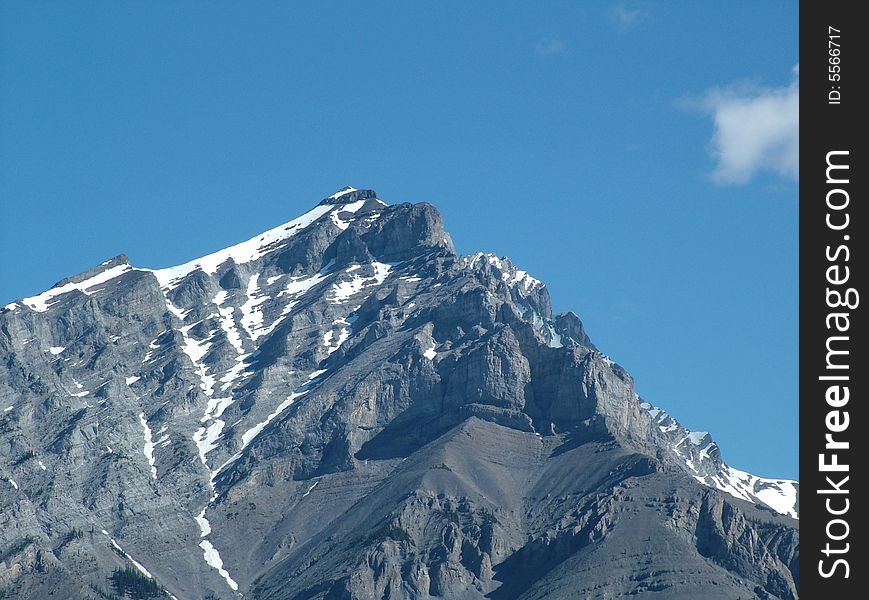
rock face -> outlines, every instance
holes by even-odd
[[[18,598],[140,598],[293,600],[351,598],[541,598],[796,599],[799,548],[796,482],[759,479],[726,466],[709,435],[692,433],[636,395],[630,375],[594,347],[575,314],[553,315],[546,287],[506,259],[485,254],[457,257],[438,212],[428,204],[386,206],[371,190],[343,189],[300,217],[255,238],[181,266],[160,270],[136,269],[121,255],[36,296],[11,303],[0,314],[0,596]]]

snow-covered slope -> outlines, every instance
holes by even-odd
[[[642,400],[640,405],[654,421],[663,443],[680,459],[686,471],[702,484],[718,489],[738,498],[770,507],[777,512],[798,519],[798,505],[799,482],[791,480],[762,478],[730,466],[722,461],[720,449],[708,432],[689,431],[670,415],[661,409]]]

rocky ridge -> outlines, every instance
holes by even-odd
[[[758,478],[727,466],[709,435],[688,431],[667,414],[636,396],[631,376],[594,346],[575,314],[553,315],[546,286],[505,259],[489,254],[457,256],[438,212],[428,204],[387,205],[372,191],[345,187],[300,217],[249,240],[177,267],[154,270],[133,267],[124,255],[61,282],[44,293],[10,303],[0,313],[0,500],[0,590],[19,598],[102,598],[118,591],[112,572],[125,566],[160,587],[165,598],[500,598],[571,597],[796,598],[798,581],[797,482]]]

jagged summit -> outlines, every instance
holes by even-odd
[[[346,186],[333,194],[323,199],[320,203],[322,205],[347,204],[365,200],[377,201],[383,204],[377,197],[377,193],[373,190],[367,189],[358,189],[351,186]]]
[[[19,599],[54,597],[97,600],[116,568],[131,567],[181,600],[332,598],[507,598],[618,597],[729,600],[735,597],[796,598],[798,547],[795,516],[798,490],[794,481],[764,480],[726,466],[711,436],[692,433],[637,395],[630,374],[595,348],[575,313],[553,314],[547,287],[508,260],[492,254],[457,255],[438,211],[431,204],[383,204],[372,191],[345,188],[294,220],[227,248],[169,269],[136,269],[121,256],[0,311],[0,590]]]

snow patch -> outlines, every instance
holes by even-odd
[[[352,280],[337,283],[333,285],[333,294],[331,300],[334,303],[338,304],[346,301],[361,290],[365,283],[365,279],[357,275],[353,274]],[[347,272],[351,272],[349,268]]]
[[[336,200],[339,198],[349,194],[353,192],[358,191],[357,189],[351,186],[346,186],[337,192],[333,194],[328,197],[329,200]]]
[[[225,301],[227,297],[227,292],[222,290],[215,295],[212,301],[218,308],[220,326],[226,335],[227,340],[240,355],[243,351],[242,341],[235,325],[235,321],[233,316],[234,308],[230,306],[225,308],[221,306]]]
[[[66,347],[53,346],[49,348],[49,352],[53,355],[58,355],[62,353],[66,348]]]
[[[436,349],[436,345],[433,341],[432,344],[430,348],[426,350],[423,354],[424,357],[430,360],[434,360],[437,354]]]
[[[349,338],[352,329],[351,324],[356,320],[356,316],[351,316],[345,319],[341,318],[334,321],[331,328],[325,333],[323,338],[324,344],[327,348],[327,353],[330,355],[339,349],[344,342]],[[336,338],[333,344],[334,332],[334,328],[339,325],[342,325]]]
[[[140,380],[140,376],[131,376],[125,378],[125,382],[127,386],[129,386],[136,382]]]
[[[374,260],[370,265],[374,271],[374,275],[370,277],[361,277],[354,272],[362,267],[357,264],[347,268],[345,272],[353,275],[350,280],[340,282],[333,285],[330,301],[336,304],[344,303],[367,286],[376,284],[381,286],[387,278],[391,269],[399,263],[382,263]]]
[[[286,295],[293,297],[301,295],[327,277],[328,264],[323,270],[312,276],[308,277],[299,277],[291,278],[282,291],[278,293],[278,297]]]
[[[208,507],[204,507],[198,516],[194,517],[199,526],[200,530],[200,537],[207,537],[211,532],[211,528],[210,523],[205,517],[206,512]]]
[[[245,370],[248,366],[244,361],[251,355],[245,354],[237,357],[236,360],[236,364],[231,367],[219,381],[223,384],[221,387],[221,391],[225,391],[233,385],[233,384]]]
[[[495,268],[499,272],[501,280],[505,282],[508,286],[521,292],[527,293],[537,288],[544,287],[543,283],[531,276],[525,271],[517,269],[505,258],[498,258],[495,254],[489,253],[478,252],[468,257],[462,258],[469,267],[473,268],[479,263],[484,262]]]
[[[225,397],[223,398],[209,398],[205,413],[201,419],[203,423],[213,419],[217,419],[222,416],[223,412],[235,401],[232,397]]]
[[[37,312],[47,312],[55,302],[58,296],[77,290],[87,295],[92,295],[96,292],[90,289],[107,282],[124,274],[135,269],[126,264],[115,266],[81,282],[75,283],[68,283],[61,286],[50,289],[36,296],[24,298],[21,301],[24,305]]]
[[[693,431],[689,433],[688,438],[692,444],[696,446],[700,446],[704,440],[709,436],[708,432],[697,431]]]
[[[149,571],[129,554],[117,543],[115,539],[111,538],[107,531],[103,529],[101,532],[109,538],[113,547],[122,554],[144,575],[150,579],[154,579]]]
[[[796,506],[798,494],[794,481],[775,481],[775,486],[766,487],[756,492],[756,496],[763,502],[778,512],[792,517],[797,518]],[[766,482],[770,480],[760,480]]]
[[[316,379],[328,370],[323,369],[312,372],[308,376],[308,381],[300,386],[276,407],[274,411],[268,415],[266,419],[246,431],[242,436],[242,448],[237,452],[218,468],[212,472],[212,480],[228,466],[240,458],[244,451],[268,425],[299,398],[307,394],[316,383]]]
[[[200,341],[193,338],[189,335],[189,330],[200,323],[198,322],[191,325],[181,328],[184,343],[182,349],[186,353],[193,363],[198,365],[199,361],[206,355],[210,348],[211,343],[208,339]]]
[[[291,296],[292,301],[286,304],[277,319],[267,327],[263,325],[263,314],[257,307],[271,297],[263,296],[256,297],[255,291],[249,281],[248,294],[248,301],[241,308],[243,314],[242,319],[242,324],[252,341],[272,333],[297,304],[300,296],[327,277],[329,269],[334,261],[330,261],[321,271],[311,277],[291,278],[283,290],[278,293],[277,298],[286,295]],[[254,281],[253,286],[257,286]]]
[[[550,339],[547,346],[554,348],[559,348],[563,347],[561,335],[557,333],[552,325],[548,325],[548,329],[550,333]]]
[[[256,339],[255,330],[261,328],[263,320],[263,314],[257,307],[270,298],[267,296],[261,296],[257,297],[259,273],[254,273],[249,280],[247,288],[247,301],[239,307],[242,313],[241,324],[251,339]]]
[[[344,221],[340,218],[339,214],[347,212],[354,213],[358,211],[365,203],[365,200],[362,200],[344,205],[332,211],[330,218],[333,223],[341,230],[345,230],[349,227],[350,221]]]
[[[378,284],[382,284],[387,278],[389,273],[392,268],[396,263],[389,264],[375,261],[371,263],[374,268],[375,272],[374,278]]]
[[[152,479],[157,480],[157,470],[155,464],[154,450],[155,446],[152,439],[152,432],[148,425],[147,421],[143,412],[139,412],[139,419],[144,431],[144,447],[143,451],[150,467]]]
[[[718,448],[708,432],[690,432],[664,411],[641,400],[639,406],[649,414],[659,424],[658,428],[664,435],[679,431],[680,438],[674,443],[670,442],[674,452],[683,458],[685,464],[694,478],[703,485],[717,489],[737,498],[750,502],[765,504],[777,512],[798,519],[796,507],[798,493],[795,481],[764,479],[722,463],[712,453]],[[695,451],[685,445],[686,441],[699,450]],[[700,464],[696,464],[692,457],[699,458]],[[672,441],[676,436],[668,436]]]
[[[251,428],[242,435],[242,449],[243,451],[270,423],[285,410],[295,402],[295,400],[306,394],[308,390],[300,392],[294,392],[278,405],[278,407],[263,421]]]
[[[204,425],[197,429],[193,436],[193,440],[198,450],[201,462],[207,467],[207,454],[216,448],[219,439],[225,424],[223,420],[218,419],[211,422],[208,426]]]
[[[333,205],[318,205],[311,210],[299,217],[238,244],[178,266],[152,271],[163,289],[172,289],[181,283],[181,279],[188,274],[198,269],[209,275],[213,275],[222,264],[231,259],[237,264],[249,263],[265,255],[277,243],[294,235],[333,209]]]
[[[218,552],[209,540],[202,540],[199,545],[204,552],[204,558],[207,564],[216,570],[224,579],[233,591],[237,591],[238,585],[231,577],[227,570],[224,568],[222,560]]]
[[[530,275],[524,271],[518,270],[510,282],[513,286],[517,285],[527,292],[535,288],[544,287],[543,283]]]
[[[234,309],[231,307],[219,307],[218,310],[220,317],[219,321],[221,328],[226,335],[227,341],[231,344],[238,354],[243,353],[242,339],[235,326],[235,322],[233,317]]]

